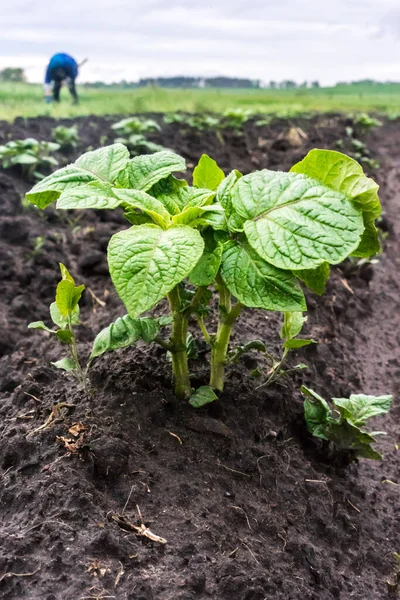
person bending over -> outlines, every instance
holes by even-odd
[[[52,90],[53,100],[58,103],[60,99],[60,92],[64,80],[67,84],[73,100],[74,105],[78,103],[78,98],[75,84],[75,80],[78,75],[78,65],[74,58],[67,54],[63,53],[58,53],[51,58],[46,71],[44,89],[45,87],[45,97],[46,103],[51,102],[51,84],[53,84]]]

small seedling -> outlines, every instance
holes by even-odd
[[[324,399],[315,392],[303,385],[301,391],[305,397],[304,404],[304,414],[308,430],[315,436],[332,443],[337,450],[349,451],[354,458],[360,457],[374,459],[382,459],[381,455],[371,446],[376,442],[375,435],[386,435],[383,431],[368,432],[363,428],[367,420],[372,417],[384,414],[389,411],[392,399],[392,395],[374,396],[361,394],[351,395],[349,399],[341,398],[332,398],[333,410]]]
[[[54,128],[52,132],[52,136],[55,142],[60,145],[60,150],[65,151],[69,151],[75,148],[79,140],[79,136],[77,127],[75,126],[68,127],[60,125]]]
[[[70,357],[65,357],[51,364],[57,368],[74,374],[87,392],[87,369],[82,368],[78,357],[77,344],[74,327],[80,324],[79,317],[79,301],[85,287],[84,285],[76,286],[74,280],[64,265],[60,263],[60,267],[62,279],[57,285],[55,301],[50,306],[50,315],[53,322],[58,328],[56,330],[48,328],[43,321],[37,321],[29,324],[27,328],[44,330],[57,338],[62,344],[67,346],[70,352]]]
[[[155,120],[149,119],[142,119],[138,117],[130,117],[122,120],[112,125],[112,129],[120,135],[125,137],[134,134],[141,134],[159,131],[162,129]]]
[[[366,113],[360,113],[355,117],[354,122],[362,128],[366,130],[369,129],[373,129],[371,128],[382,126],[382,122]]]
[[[142,134],[157,131],[161,129],[156,121],[149,119],[144,120],[137,117],[132,117],[130,118],[124,119],[113,125],[112,127],[121,137],[115,138],[115,143],[121,143],[128,147],[133,157],[144,153],[153,153],[165,150],[163,146],[150,141]]]
[[[0,147],[0,161],[4,169],[16,166],[20,167],[24,176],[28,179],[36,178],[41,180],[44,176],[38,169],[58,166],[58,161],[49,154],[60,149],[59,144],[43,141],[39,141],[33,138],[26,138],[28,139],[10,141],[6,144]]]
[[[230,128],[236,130],[241,130],[243,126],[249,119],[253,117],[252,111],[240,108],[233,108],[229,109],[226,109],[222,115],[222,119],[221,126],[224,128]]]
[[[197,406],[216,398],[215,391],[223,391],[232,328],[245,307],[300,314],[307,309],[301,282],[317,293],[322,294],[329,275],[329,265],[339,263],[349,256],[369,257],[377,253],[380,248],[374,223],[381,210],[376,183],[366,177],[358,163],[341,153],[327,150],[313,150],[289,172],[259,171],[244,176],[235,169],[227,177],[211,157],[203,155],[193,173],[193,186],[172,174],[186,169],[185,159],[167,150],[130,159],[128,149],[119,143],[83,155],[73,164],[59,170],[35,186],[27,195],[29,201],[42,209],[57,200],[57,209],[122,209],[131,226],[113,235],[108,246],[109,269],[115,287],[128,312],[96,338],[91,357],[95,358],[106,351],[135,344],[139,338],[158,342],[171,353],[176,395],[183,399],[192,397],[188,359],[189,320],[194,317],[209,348],[211,356],[209,387],[203,385],[189,402]],[[169,338],[163,339],[159,333],[165,322],[140,316],[164,299],[168,300],[172,330]],[[282,335],[285,350],[311,341],[294,339],[302,327],[304,316],[285,317]],[[213,287],[219,299],[217,330],[211,333],[205,323],[212,295]],[[282,365],[282,359],[274,369],[275,373]]]

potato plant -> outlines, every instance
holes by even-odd
[[[236,321],[245,307],[290,313],[304,313],[306,305],[302,284],[320,294],[324,291],[330,265],[339,263],[349,256],[368,257],[380,250],[374,222],[381,210],[376,183],[366,177],[358,163],[341,153],[327,150],[313,150],[288,172],[261,170],[244,176],[236,169],[226,175],[210,157],[203,155],[193,173],[193,184],[172,174],[186,170],[185,159],[169,150],[130,159],[127,148],[118,143],[83,155],[75,163],[57,171],[36,185],[27,195],[28,201],[43,209],[56,200],[58,209],[121,209],[132,226],[111,236],[108,248],[108,262],[112,281],[128,313],[98,335],[94,343],[92,359],[104,352],[135,343],[139,338],[158,341],[171,353],[176,396],[189,399],[193,405],[199,406],[216,398],[215,391],[223,391],[230,336]],[[193,393],[190,382],[187,340],[190,320],[195,320],[210,348],[210,384]],[[167,338],[161,335],[167,322],[141,316],[164,299],[168,300],[171,318],[171,334]],[[209,332],[205,323],[213,287],[220,298],[217,331]]]
[[[374,459],[381,459],[381,455],[371,446],[376,442],[375,435],[386,435],[383,431],[368,432],[363,428],[367,420],[373,417],[384,414],[389,411],[392,399],[391,395],[374,396],[361,394],[354,394],[347,398],[333,398],[332,401],[334,409],[332,410],[326,401],[314,391],[302,385],[301,391],[305,397],[304,404],[304,414],[308,430],[315,436],[333,444],[337,450],[344,450],[350,452],[354,458],[359,457]]]
[[[39,141],[33,138],[28,138],[23,140],[13,140],[4,145],[0,146],[0,160],[1,164],[4,169],[19,165],[24,176],[28,179],[36,178],[39,179],[44,176],[37,170],[43,167],[47,169],[50,167],[58,166],[58,161],[49,154],[60,149],[60,145],[56,143],[44,141]]]
[[[79,140],[78,130],[76,126],[72,126],[70,127],[59,125],[52,130],[52,136],[55,142],[60,145],[60,150],[65,151],[69,151],[75,148]]]

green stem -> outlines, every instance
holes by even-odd
[[[220,391],[223,391],[225,375],[225,369],[227,353],[229,343],[233,325],[235,321],[238,317],[243,307],[242,303],[237,303],[232,309],[231,300],[231,294],[219,274],[216,280],[218,284],[219,297],[219,319],[217,333],[214,341],[212,345],[211,362],[210,386]]]
[[[186,342],[188,326],[188,315],[185,311],[181,311],[181,301],[179,293],[179,288],[175,287],[168,295],[168,299],[173,319],[172,325],[171,342],[171,349],[172,365],[175,381],[175,393],[178,399],[185,399],[190,396],[191,391]]]
[[[204,320],[202,316],[197,316],[197,320],[199,325],[199,327],[206,341],[211,347],[212,343],[211,337],[204,322]]]
[[[87,383],[87,374],[89,365],[85,370],[83,370],[80,363],[79,358],[77,347],[76,340],[73,330],[71,320],[69,320],[68,323],[69,328],[72,334],[72,339],[70,345],[70,349],[71,355],[76,365],[76,374],[78,379],[83,386],[86,393],[89,394]]]

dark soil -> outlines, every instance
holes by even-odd
[[[301,376],[292,374],[275,386],[257,389],[261,382],[248,374],[257,364],[256,354],[230,369],[225,392],[219,401],[200,411],[174,405],[169,364],[162,349],[142,345],[103,357],[95,365],[90,378],[95,394],[88,399],[69,376],[54,369],[49,362],[59,358],[63,350],[43,333],[26,330],[28,322],[47,318],[59,275],[57,262],[65,262],[77,281],[86,285],[79,331],[82,353],[87,352],[97,331],[125,312],[108,277],[105,251],[110,235],[125,224],[119,215],[105,212],[66,213],[22,207],[20,196],[31,186],[16,172],[0,171],[0,265],[1,293],[0,316],[1,480],[0,597],[6,599],[71,600],[89,598],[111,598],[135,600],[334,600],[388,598],[388,582],[395,574],[394,552],[400,552],[398,426],[400,410],[396,397],[391,413],[377,422],[377,428],[389,432],[380,445],[385,457],[382,463],[367,460],[346,464],[306,432],[299,389],[303,381],[327,398],[358,392],[399,394],[399,324],[400,122],[390,122],[363,138],[382,167],[371,174],[379,180],[385,213],[381,228],[388,233],[379,262],[360,266],[349,262],[334,269],[325,297],[308,296],[309,316],[306,332],[320,343],[297,352],[291,362],[305,362],[310,367]],[[287,169],[313,147],[335,147],[349,123],[343,117],[325,116],[310,120],[276,121],[259,129],[249,122],[242,136],[224,131],[222,141],[212,133],[194,134],[172,124],[151,139],[183,154],[192,166],[204,151],[214,156],[225,171],[235,167],[245,173],[258,168]],[[240,320],[232,343],[262,338],[272,352],[278,352],[280,315],[247,310]],[[110,126],[115,119],[93,117],[76,119],[81,137],[80,148],[59,160],[72,161],[89,146],[112,142]],[[54,120],[42,118],[0,124],[0,142],[32,136],[49,140]],[[166,545],[135,535],[117,515],[168,540]],[[295,147],[281,135],[292,125],[300,126],[308,137]],[[74,405],[59,409],[57,420],[35,433],[59,402]],[[75,438],[68,430],[76,422],[84,423],[85,431]],[[204,381],[204,364],[193,365],[197,384]],[[72,453],[61,438],[73,441]],[[93,300],[90,291],[106,305]]]

